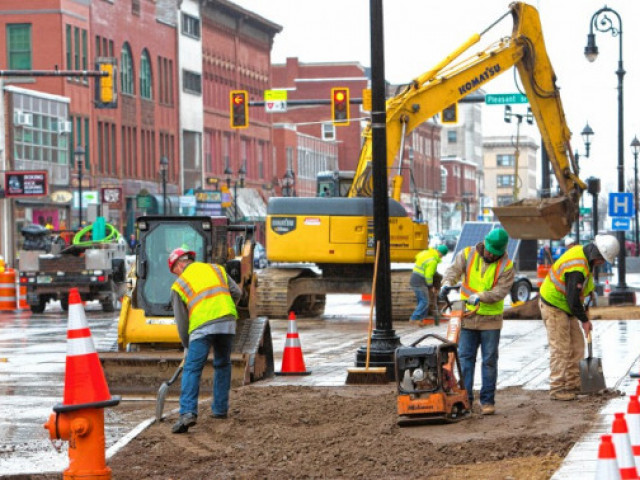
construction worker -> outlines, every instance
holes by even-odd
[[[504,299],[510,291],[514,281],[514,271],[513,264],[506,252],[509,237],[504,229],[494,229],[485,236],[484,241],[479,243],[474,247],[467,247],[458,254],[454,262],[447,270],[440,293],[440,297],[446,297],[453,286],[463,279],[460,291],[461,299],[466,301],[468,309],[473,310],[470,315],[463,317],[459,341],[459,355],[464,385],[468,393],[470,404],[473,405],[473,387],[477,352],[481,348],[482,366],[482,383],[480,393],[481,411],[483,415],[491,415],[495,413],[495,394],[497,379],[498,348],[503,320]]]
[[[242,295],[242,291],[221,265],[195,262],[195,252],[180,248],[175,248],[168,257],[169,270],[179,278],[171,286],[171,301],[180,338],[184,348],[188,349],[185,360],[181,386],[179,419],[172,428],[172,433],[185,433],[197,422],[199,386],[202,370],[212,346],[214,351],[213,365],[214,369],[212,412],[211,417],[218,419],[227,418],[230,386],[231,386],[231,362],[230,358],[236,326],[237,313],[236,306]]]
[[[604,264],[605,260],[612,263],[618,254],[620,246],[616,238],[611,235],[596,235],[594,241],[584,246],[577,245],[571,248],[557,260],[541,286],[539,303],[543,320],[547,330],[550,352],[550,396],[552,400],[570,401],[576,399],[576,394],[581,388],[579,362],[584,354],[584,339],[579,327],[581,324],[585,337],[591,331],[592,327],[582,301],[594,291],[593,272],[595,267]]]
[[[416,308],[410,318],[410,321],[420,321],[425,318],[428,312],[430,291],[434,291],[434,277],[437,272],[437,266],[441,261],[443,256],[447,255],[448,251],[447,245],[439,245],[435,248],[429,248],[417,254],[415,262],[409,283],[414,292],[417,302]]]

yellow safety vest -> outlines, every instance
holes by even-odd
[[[487,265],[486,271],[482,275],[482,267],[485,262],[477,251],[475,247],[467,247],[464,251],[467,267],[460,291],[462,300],[467,300],[472,294],[491,290],[496,285],[501,274],[513,268],[513,264],[506,254],[498,261]],[[499,301],[491,304],[480,302],[479,306],[476,313],[480,315],[499,315],[503,313],[504,305],[504,298]],[[467,308],[472,309],[469,305]]]
[[[422,251],[416,255],[415,263],[413,269],[414,272],[425,278],[426,283],[429,285],[433,284],[433,278],[437,269],[437,265],[442,261],[438,251],[432,248],[427,250]]]
[[[238,318],[236,307],[230,292],[225,270],[222,266],[198,262],[194,262],[185,269],[182,274],[173,284],[171,288],[179,295],[186,304],[189,314],[189,334],[203,324],[222,317],[231,316]]]
[[[594,289],[593,277],[592,277],[587,258],[584,253],[583,247],[578,245],[571,248],[560,257],[553,265],[550,271],[546,277],[540,289],[540,294],[545,301],[569,314],[572,313],[566,297],[566,288],[565,275],[570,272],[579,272],[583,274],[585,281],[582,292],[582,298],[588,296]]]

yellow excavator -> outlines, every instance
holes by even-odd
[[[567,234],[578,213],[578,200],[586,185],[578,178],[576,165],[569,141],[571,135],[566,123],[555,75],[545,48],[538,12],[534,7],[521,2],[510,4],[509,11],[482,33],[472,35],[466,42],[433,68],[414,80],[386,103],[387,167],[391,172],[398,152],[404,153],[403,140],[416,127],[515,66],[529,101],[562,194],[550,199],[526,199],[511,205],[493,209],[503,226],[513,238],[560,238]],[[282,317],[291,309],[300,315],[322,314],[326,293],[365,293],[369,291],[374,257],[372,187],[372,139],[370,126],[363,131],[364,140],[354,178],[346,198],[272,198],[268,203],[266,237],[267,258],[276,265],[258,274],[257,309],[261,314]],[[390,258],[393,263],[413,263],[416,254],[428,245],[428,226],[412,220],[399,201],[403,178],[397,174],[392,180],[389,208]],[[392,268],[393,319],[408,319],[414,305],[413,295],[408,286],[409,272],[396,271]],[[461,59],[492,27],[509,14],[513,17],[512,35],[498,40],[486,48]],[[314,263],[313,267],[295,264],[302,262]],[[396,165],[403,165],[401,157]]]

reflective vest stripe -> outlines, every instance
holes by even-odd
[[[175,281],[180,289],[184,294],[185,296],[190,297],[194,294],[194,292],[193,288],[184,278],[180,277]]]

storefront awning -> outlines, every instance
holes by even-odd
[[[247,188],[243,188],[241,189],[237,189],[237,197],[238,221],[256,222],[265,221],[266,217],[266,204],[260,195],[257,189]],[[227,209],[227,216],[234,219],[235,211],[235,205],[233,205]],[[230,192],[233,193],[233,188]]]

